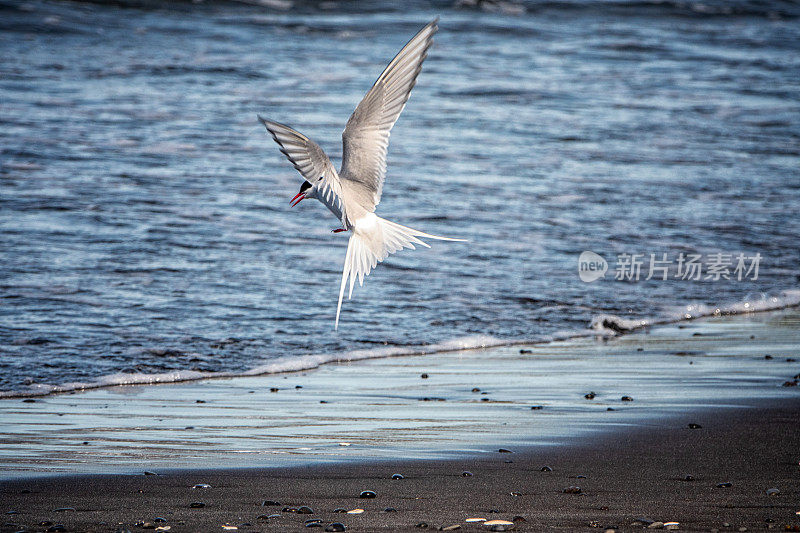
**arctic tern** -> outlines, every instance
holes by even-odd
[[[290,201],[292,208],[306,198],[315,198],[325,205],[341,223],[342,227],[333,232],[351,231],[345,259],[334,326],[337,330],[344,291],[349,278],[349,300],[352,296],[353,287],[356,277],[362,286],[363,280],[377,264],[393,253],[407,247],[415,250],[414,244],[431,247],[420,238],[453,241],[463,240],[432,235],[377,217],[375,210],[380,201],[386,172],[386,158],[390,132],[402,111],[415,84],[437,28],[438,18],[428,24],[413,37],[392,60],[359,104],[348,121],[342,135],[343,151],[341,170],[337,172],[329,159],[320,147],[306,136],[283,124],[258,116],[284,154],[305,179],[298,194]]]

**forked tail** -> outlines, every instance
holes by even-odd
[[[356,221],[352,234],[349,241],[345,258],[335,321],[335,330],[338,326],[341,307],[346,284],[349,278],[349,300],[352,296],[355,279],[358,278],[359,285],[363,285],[363,280],[377,264],[393,253],[405,248],[415,249],[415,244],[431,247],[417,237],[448,241],[464,241],[464,239],[449,238],[428,234],[381,218],[371,213]]]

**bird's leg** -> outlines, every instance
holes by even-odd
[[[343,232],[348,230],[344,228],[343,228],[332,229],[332,233],[338,233]]]

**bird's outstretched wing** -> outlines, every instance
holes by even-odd
[[[372,205],[362,205],[371,212],[380,201],[386,170],[386,160],[390,131],[403,109],[415,84],[433,37],[438,28],[438,17],[422,29],[408,42],[389,64],[359,104],[350,118],[343,133],[343,159],[341,173],[342,178],[358,182],[365,190],[365,200]]]
[[[316,143],[300,133],[286,125],[263,118],[259,114],[258,118],[266,128],[279,146],[280,150],[307,181],[313,184],[322,181],[318,187],[321,194],[328,200],[336,203],[342,212],[342,223],[346,225],[346,217],[342,195],[342,189],[338,174],[326,154]]]

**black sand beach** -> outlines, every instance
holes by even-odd
[[[700,411],[681,420],[654,422],[644,428],[622,429],[615,434],[555,447],[492,453],[470,459],[415,462],[393,461],[254,470],[198,470],[154,475],[68,476],[9,481],[0,484],[5,520],[1,531],[130,531],[169,527],[173,531],[218,531],[227,526],[243,531],[304,531],[308,520],[320,519],[323,529],[333,522],[345,523],[348,531],[403,531],[458,526],[464,530],[488,530],[492,527],[464,521],[471,517],[514,522],[513,529],[522,531],[615,529],[620,530],[666,527],[689,531],[799,530],[800,468],[800,401],[786,401],[743,404],[726,412]],[[365,509],[361,514],[335,514],[336,509]],[[299,514],[287,510],[309,506],[314,514]],[[377,493],[373,500],[358,497],[365,489]],[[192,488],[205,483],[211,488]]]

